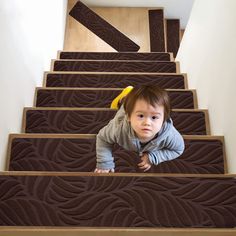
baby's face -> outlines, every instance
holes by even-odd
[[[164,107],[162,106],[157,105],[154,107],[147,103],[146,101],[142,100],[137,100],[135,104],[134,108],[129,119],[131,126],[135,132],[138,138],[141,142],[147,142],[153,138],[160,130],[162,126],[164,119]]]

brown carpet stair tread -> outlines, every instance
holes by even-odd
[[[179,48],[180,42],[180,20],[178,19],[166,19],[166,23],[165,21],[166,26],[167,42],[167,51],[169,51],[173,52],[175,58],[176,56]]]
[[[9,173],[8,175],[0,175],[0,180],[1,188],[6,194],[1,195],[0,220],[0,226],[61,226],[70,227],[74,226],[87,227],[172,227],[189,228],[193,227],[200,228],[234,228],[236,225],[236,181],[235,177],[223,177],[220,175],[216,177],[183,177],[174,176],[170,177],[160,176],[140,176],[136,175],[130,176],[109,175],[104,176],[100,175],[87,176],[75,175],[49,175],[45,176],[37,173],[33,175],[18,175]]]
[[[114,117],[116,110],[108,109],[70,108],[24,108],[23,130],[27,133],[80,133],[87,134],[96,133]],[[208,115],[207,110],[176,109],[172,109],[171,115],[174,124],[181,134],[192,135],[204,135],[209,134]]]
[[[187,88],[186,81],[186,74],[160,73],[141,73],[143,74],[137,73],[98,73],[64,72],[46,72],[44,79],[44,85],[47,87],[81,87],[114,88],[118,87],[123,88],[130,85],[135,86],[144,84],[148,84],[152,85],[154,83],[165,89],[169,88],[176,89],[182,89]]]
[[[112,101],[123,89],[95,89],[97,88],[92,89],[60,88],[36,88],[36,99],[35,106],[38,107],[109,107]],[[171,102],[171,107],[174,109],[192,109],[197,108],[196,101],[196,94],[195,90],[168,90]]]
[[[96,164],[95,135],[83,135],[41,134],[11,134],[9,142],[9,148],[7,170],[16,171],[57,171],[80,172],[89,172],[94,171]],[[225,162],[224,143],[222,137],[206,136],[184,136],[185,146],[185,151],[180,157],[174,160],[162,163],[151,168],[149,173],[165,173],[220,174],[227,173],[227,167]],[[127,151],[117,145],[115,145],[113,150],[116,166],[115,172],[122,172],[131,173],[140,172],[140,170],[136,167],[140,160],[139,156],[135,152]]]
[[[149,24],[149,29],[150,47],[150,51],[155,52],[162,52],[166,51],[166,36],[165,32],[164,15],[164,10],[162,9],[151,9],[153,10],[148,10]]]
[[[142,52],[144,53],[138,52],[140,53],[132,52],[88,52],[68,51],[59,51],[58,54],[58,58],[61,59],[82,59],[103,60],[143,60],[168,61],[172,61],[173,57],[172,53],[158,52],[150,53],[146,52],[148,53]]]
[[[101,72],[152,72],[179,73],[179,65],[177,62],[161,61],[155,62],[157,61],[129,61],[125,60],[121,61],[113,60],[114,61],[108,60],[99,60],[101,61],[95,60],[52,60],[52,71],[78,71]]]

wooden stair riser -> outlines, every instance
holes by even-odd
[[[101,109],[103,110],[96,109],[54,108],[40,108],[34,109],[30,108],[26,108],[24,116],[23,130],[27,133],[57,133],[90,134],[96,134],[103,127],[115,116],[116,110],[106,109]],[[204,135],[209,134],[208,130],[208,123],[207,112],[203,110],[195,111],[197,110],[173,110],[171,114],[174,124],[181,134],[190,135]]]
[[[182,89],[187,88],[187,84],[186,75],[184,74],[138,74],[140,73],[133,74],[109,73],[105,74],[99,73],[88,73],[86,74],[77,72],[71,73],[67,72],[67,73],[63,72],[59,73],[57,72],[52,73],[45,73],[44,85],[48,87],[91,87],[96,88],[94,87],[101,88],[123,88],[130,85],[133,86],[138,86],[146,84],[156,84],[165,89]]]
[[[55,226],[106,227],[204,227],[231,228],[236,226],[236,182],[235,178],[209,177],[180,177],[174,176],[170,177],[158,176],[119,176],[115,175],[105,176],[61,176],[59,175],[49,176],[38,175],[36,174],[27,176],[7,175],[0,176],[0,184],[5,193],[2,197],[0,211],[0,226]]]
[[[58,59],[75,59],[96,60],[140,60],[161,61],[169,61],[173,60],[172,55],[171,53],[159,53],[161,52],[155,53],[136,53],[132,52],[128,53],[122,52],[119,53],[115,52],[106,52],[102,53],[96,52],[76,52],[66,51],[62,51],[58,53]]]
[[[12,135],[10,139],[9,153],[8,159],[7,170],[22,171],[58,171],[81,172],[93,172],[96,166],[96,157],[95,136],[90,138],[82,138],[71,136],[53,135],[49,136],[26,135],[20,135],[16,136]],[[226,172],[224,146],[222,138],[209,137],[207,139],[192,137],[184,137],[185,145],[185,151],[180,157],[172,161],[165,162],[151,168],[148,173],[188,173],[211,174],[222,174]],[[140,162],[140,158],[135,152],[127,151],[117,145],[113,148],[113,153],[115,160],[115,172],[126,172],[130,173],[135,172],[141,172],[136,165]]]
[[[179,64],[176,62],[167,62],[145,61],[112,61],[106,60],[108,61],[84,60],[53,60],[52,63],[52,70],[55,71],[79,71],[84,72],[82,71],[95,72],[147,72],[152,73],[150,72],[172,73],[179,73]]]
[[[38,88],[36,92],[36,99],[35,105],[38,107],[105,107],[109,108],[111,103],[113,99],[121,93],[122,89],[111,89],[107,90],[101,89],[88,90],[82,89],[84,90],[78,89],[63,89],[57,88],[54,89]],[[179,90],[170,90],[168,92],[170,97],[171,105],[172,109],[192,109],[196,108],[196,95],[195,91]]]

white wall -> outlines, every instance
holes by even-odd
[[[57,50],[63,50],[66,13],[67,4],[67,0],[42,0],[38,1],[26,0],[1,0],[0,5],[0,93],[0,170],[3,170],[5,166],[7,142],[9,133],[19,133],[21,130],[23,107],[33,105],[34,94],[36,86],[41,86],[43,79],[43,72],[50,69],[50,60],[56,58]]]
[[[152,8],[160,7],[164,7],[164,12],[165,18],[175,18],[180,19],[180,24],[182,29],[185,29],[190,13],[193,3],[196,0],[116,0],[118,1],[112,0],[82,0],[82,2],[88,6],[101,7],[148,7]]]
[[[236,0],[195,0],[190,17],[179,52],[176,59],[180,61],[181,71],[188,73],[189,88],[197,88],[198,99],[200,108],[205,108],[209,109],[211,130],[213,135],[224,135],[225,139],[227,160],[230,173],[236,173],[236,145],[235,141],[236,137],[236,67],[235,59],[236,53]]]

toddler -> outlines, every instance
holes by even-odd
[[[97,166],[95,170],[96,173],[105,173],[114,172],[115,165],[113,156],[112,155],[112,146],[116,143],[127,150],[135,151],[139,154],[140,158],[139,168],[145,172],[151,168],[151,165],[157,165],[162,162],[172,160],[180,156],[184,150],[184,141],[180,133],[176,130],[170,117],[170,104],[169,97],[166,91],[157,86],[143,86],[131,89],[128,87],[113,101],[113,108],[114,106],[114,101],[117,103],[126,95],[128,89],[128,95],[123,99],[123,103],[113,119],[104,127],[98,133],[96,140]]]

